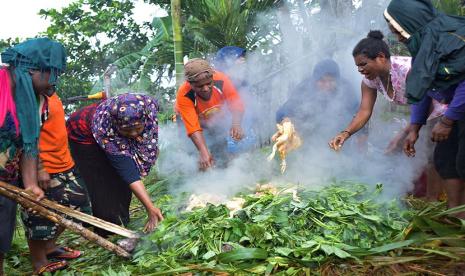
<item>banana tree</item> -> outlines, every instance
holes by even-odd
[[[183,67],[183,50],[182,39],[181,16],[181,0],[171,0],[171,11],[173,30],[174,54],[175,65],[176,79],[176,87],[178,87],[182,84],[184,68]]]
[[[119,83],[122,86],[129,84],[133,89],[147,91],[159,97],[162,84],[168,82],[172,79],[175,60],[174,58],[173,29],[171,17],[165,17],[161,18],[155,17],[152,22],[152,28],[154,32],[154,36],[149,41],[141,50],[131,53],[115,61],[114,64],[118,66],[119,70],[113,83],[118,88]]]

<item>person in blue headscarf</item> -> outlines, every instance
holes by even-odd
[[[8,49],[1,54],[2,63],[9,65],[0,68],[0,180],[18,186],[20,185],[20,178],[23,187],[32,192],[39,200],[44,197],[44,193],[38,184],[38,142],[40,127],[40,113],[38,99],[39,95],[48,96],[53,95],[58,76],[65,70],[66,62],[66,52],[61,44],[47,38],[37,38],[28,40]],[[16,203],[0,195],[0,220],[2,224],[0,228],[0,274],[3,274],[3,262],[4,254],[10,249],[16,218]],[[65,263],[57,264],[54,267],[63,268]]]
[[[235,46],[226,46],[222,48],[221,48],[216,54],[214,61],[214,67],[220,71],[226,71],[236,64],[245,62],[245,60],[246,50],[243,48]]]

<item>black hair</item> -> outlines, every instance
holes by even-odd
[[[375,59],[380,53],[384,54],[386,58],[390,58],[390,52],[387,43],[383,40],[384,36],[382,32],[378,30],[372,30],[368,33],[367,37],[360,40],[354,48],[352,53],[353,57],[355,57],[361,54],[366,56],[371,59]]]

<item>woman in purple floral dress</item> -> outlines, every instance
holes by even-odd
[[[67,123],[68,134],[73,157],[86,183],[92,203],[92,209],[94,216],[114,223],[126,225],[129,221],[129,208],[132,192],[138,198],[147,210],[148,218],[144,231],[152,231],[163,218],[160,210],[154,206],[142,182],[142,177],[146,176],[156,161],[158,154],[158,123],[157,119],[158,105],[155,99],[146,95],[126,93],[83,108],[73,113]],[[108,235],[103,231],[97,230],[99,234]]]

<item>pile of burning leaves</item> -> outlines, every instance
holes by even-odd
[[[172,213],[167,215],[156,231],[145,237],[136,250],[133,263],[139,270],[151,275],[174,274],[192,272],[245,274],[263,274],[307,275],[324,265],[342,263],[362,264],[368,262],[372,265],[387,264],[443,259],[459,262],[465,259],[464,221],[447,216],[456,210],[446,211],[442,203],[412,206],[410,201],[402,203],[395,201],[381,201],[382,185],[371,188],[359,183],[338,182],[316,191],[307,190],[263,189],[259,192],[238,196],[241,207],[231,211],[226,204],[210,204],[179,213],[179,205]],[[173,200],[166,195],[165,203],[173,208]]]

